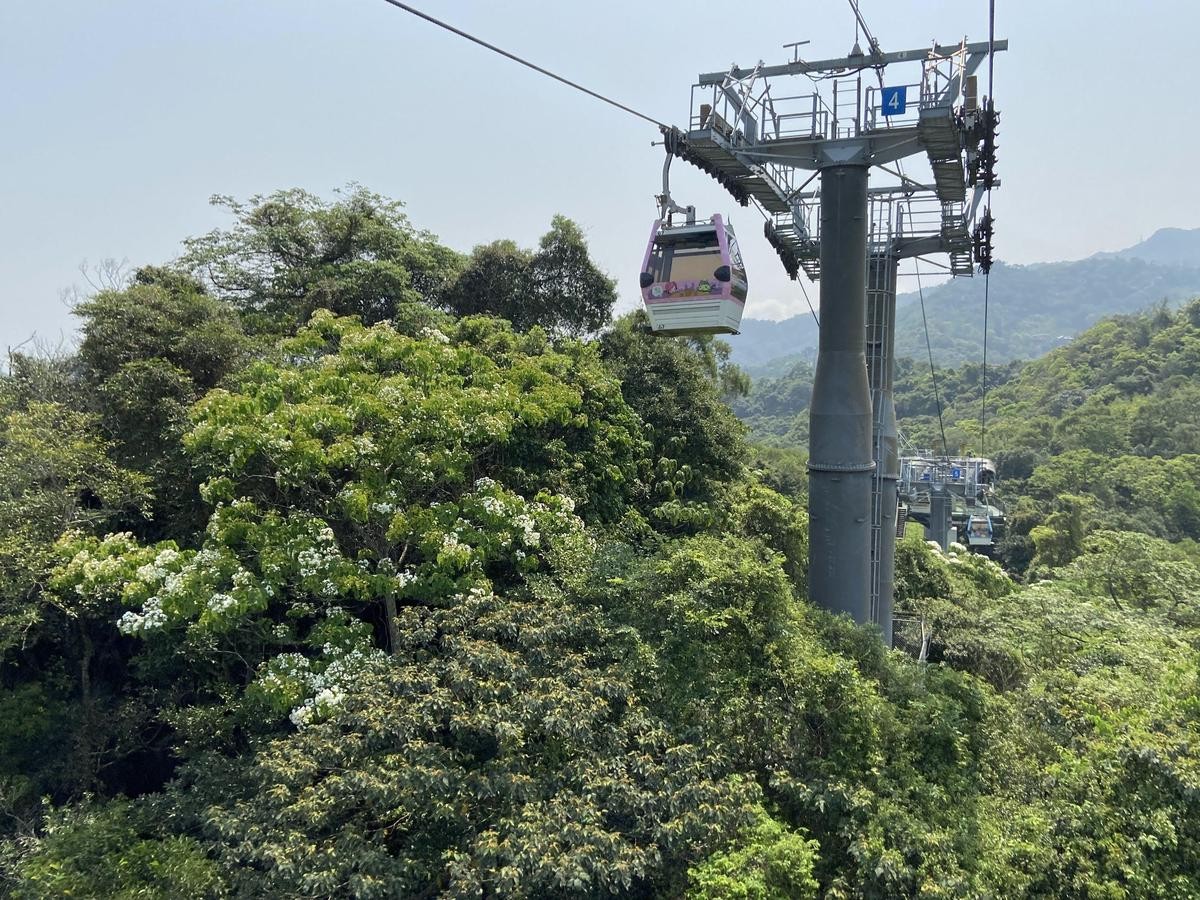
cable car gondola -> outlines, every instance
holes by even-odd
[[[643,299],[653,332],[662,335],[716,334],[738,334],[748,288],[745,268],[732,227],[718,214],[706,222],[691,221],[682,225],[672,225],[661,220],[654,222],[640,277]]]
[[[668,152],[663,169],[663,193],[658,196],[660,215],[653,225],[640,276],[640,285],[652,332],[664,336],[715,334],[738,334],[748,288],[745,268],[732,227],[718,214],[705,221],[697,222],[694,207],[682,207],[672,200],[669,189],[669,169],[672,157]],[[674,214],[683,214],[684,224],[673,224]]]
[[[994,531],[991,517],[987,515],[970,515],[968,521],[967,531],[968,547],[992,547]]]

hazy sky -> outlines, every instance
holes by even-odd
[[[406,202],[411,219],[459,250],[504,236],[531,246],[558,211],[580,222],[601,265],[621,281],[623,306],[636,302],[636,275],[655,208],[662,157],[653,128],[376,0],[1,0],[0,16],[0,346],[15,344],[35,332],[48,341],[70,340],[74,323],[59,293],[83,282],[78,266],[112,257],[140,266],[176,257],[183,238],[229,223],[207,200],[214,192],[242,197],[296,185],[324,195],[351,181]],[[997,31],[1012,47],[996,59],[996,97],[1002,112],[999,171],[1004,183],[995,200],[998,258],[1019,263],[1075,258],[1132,244],[1161,226],[1200,226],[1193,162],[1200,140],[1194,49],[1200,26],[1200,4],[1183,0],[1064,2],[1060,0],[997,0]],[[699,72],[787,59],[784,42],[809,39],[808,59],[842,55],[854,40],[853,21],[845,0],[738,0],[608,0],[604,2],[417,0],[414,5],[665,121],[687,123],[690,87]],[[760,234],[761,221],[694,168],[677,163],[673,193],[705,210],[731,212],[742,233],[753,285],[748,315],[782,317],[804,309],[798,288],[789,282]],[[987,36],[987,0],[862,0],[862,10],[885,51]]]

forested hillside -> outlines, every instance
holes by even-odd
[[[997,462],[1006,493],[1014,499],[1015,529],[1009,551],[1012,563],[1021,564],[1035,552],[1050,564],[1076,553],[1087,530],[1098,527],[1128,529],[1186,544],[1200,539],[1200,305],[1197,299],[1175,313],[1163,308],[1105,320],[1065,347],[1027,365],[990,394],[987,449]],[[948,441],[953,445],[978,446],[980,405],[975,397],[950,403],[946,413]],[[909,420],[910,435],[932,446],[937,432],[932,418]]]
[[[803,458],[792,449],[754,449],[726,402],[747,388],[721,342],[654,339],[638,313],[610,323],[615,294],[572,222],[557,217],[536,249],[499,239],[463,257],[410,224],[397,204],[355,188],[330,204],[297,191],[227,203],[232,223],[81,304],[79,349],[55,359],[13,355],[0,384],[0,810],[0,884],[13,897],[658,897],[732,898],[1196,897],[1200,851],[1200,572],[1189,549],[1120,514],[1126,495],[1075,503],[1063,493],[1029,511],[1039,581],[1023,584],[990,560],[905,538],[898,554],[899,648],[808,605]],[[1039,483],[1064,458],[1148,461],[1190,433],[1173,411],[1200,356],[1194,308],[1102,324],[1106,351],[1061,350],[994,392],[1005,469]],[[952,425],[967,435],[972,390],[968,372],[951,391]],[[1106,436],[1074,437],[1082,409],[1109,412]],[[802,397],[757,397],[764,414]]]
[[[1034,362],[989,366],[986,419],[982,399],[981,367],[976,363],[937,371],[937,393],[927,364],[904,358],[896,362],[895,398],[898,423],[906,446],[941,451],[944,445],[951,454],[985,452],[998,462],[1003,494],[1010,501],[1012,530],[1003,552],[1006,563],[1021,572],[1034,560],[1035,538],[1042,540],[1042,556],[1053,562],[1063,560],[1063,551],[1051,551],[1050,540],[1066,540],[1070,555],[1078,552],[1085,531],[1097,527],[1133,530],[1175,542],[1200,539],[1200,299],[1174,312],[1163,306],[1138,314],[1108,318],[1065,346]],[[785,377],[756,380],[748,396],[733,399],[733,409],[748,426],[753,441],[768,446],[802,448],[806,443],[812,367],[800,362]],[[939,423],[938,399],[944,413]]]
[[[940,434],[937,430],[937,406],[959,410],[955,415],[969,416],[972,408],[978,416],[983,387],[980,364],[965,364],[957,368],[937,369],[937,388],[936,392],[928,363],[902,357],[895,361],[894,390],[897,417],[910,443],[925,447],[940,446]],[[747,394],[730,398],[735,413],[748,426],[751,442],[768,446],[805,448],[808,440],[808,413],[814,369],[808,362],[796,362],[782,376],[754,378]],[[1004,365],[988,365],[988,386],[990,391],[1012,379],[1025,365],[1014,360]],[[957,446],[967,440],[965,433],[953,431]]]
[[[1200,294],[1200,229],[1164,229],[1139,244],[1114,254],[1099,254],[1083,260],[1027,265],[995,264],[991,274],[989,313],[989,361],[995,363],[1036,358],[1065,343],[1106,316],[1133,313],[1165,301],[1173,305]],[[983,319],[984,279],[960,278],[930,288],[926,272],[925,303],[930,342],[937,365],[950,367],[979,362]],[[815,359],[818,328],[807,310],[781,323],[745,319],[741,335],[732,339],[734,361],[755,373],[774,377],[783,374],[779,360]],[[918,359],[926,358],[925,329],[913,279],[904,279],[900,288],[911,291],[897,297],[896,355]]]

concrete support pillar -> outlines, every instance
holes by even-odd
[[[952,500],[944,485],[937,483],[932,483],[930,493],[930,505],[929,528],[927,532],[928,538],[937,542],[943,551],[947,550],[951,542],[950,533],[952,521]]]
[[[857,623],[871,622],[871,579],[872,405],[867,376],[863,337],[866,317],[867,171],[866,164],[836,164],[821,170],[821,234],[820,341],[810,410],[809,509],[809,592],[811,601],[831,611],[849,613]]]
[[[873,429],[872,450],[875,467],[872,484],[871,550],[871,621],[879,625],[885,645],[891,647],[892,641],[897,502],[899,474],[898,438],[893,390],[896,287],[898,260],[893,254],[872,254],[868,262],[866,300],[866,361],[872,404]]]

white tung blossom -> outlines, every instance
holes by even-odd
[[[118,630],[123,634],[132,635],[138,635],[161,628],[167,623],[167,618],[162,609],[161,599],[157,597],[151,597],[144,602],[141,612],[128,611],[121,616],[117,623]]]
[[[297,561],[299,565],[300,573],[301,577],[312,577],[317,575],[324,561],[323,555],[316,549],[308,548],[303,550],[298,554]]]
[[[535,547],[539,546],[541,534],[535,530],[536,524],[532,518],[526,514],[520,514],[514,520],[514,524],[522,530],[522,540],[525,545],[531,547]]]
[[[219,615],[228,611],[236,606],[236,601],[231,595],[223,593],[216,593],[207,601],[207,608],[212,612]]]
[[[314,717],[329,715],[344,702],[347,690],[352,687],[365,668],[383,664],[387,658],[383,651],[376,649],[366,651],[355,649],[348,652],[341,652],[331,645],[326,645],[325,651],[335,656],[322,672],[313,672],[306,659],[303,666],[298,665],[285,673],[305,682],[310,695],[290,712],[289,719],[300,729],[312,724]]]

